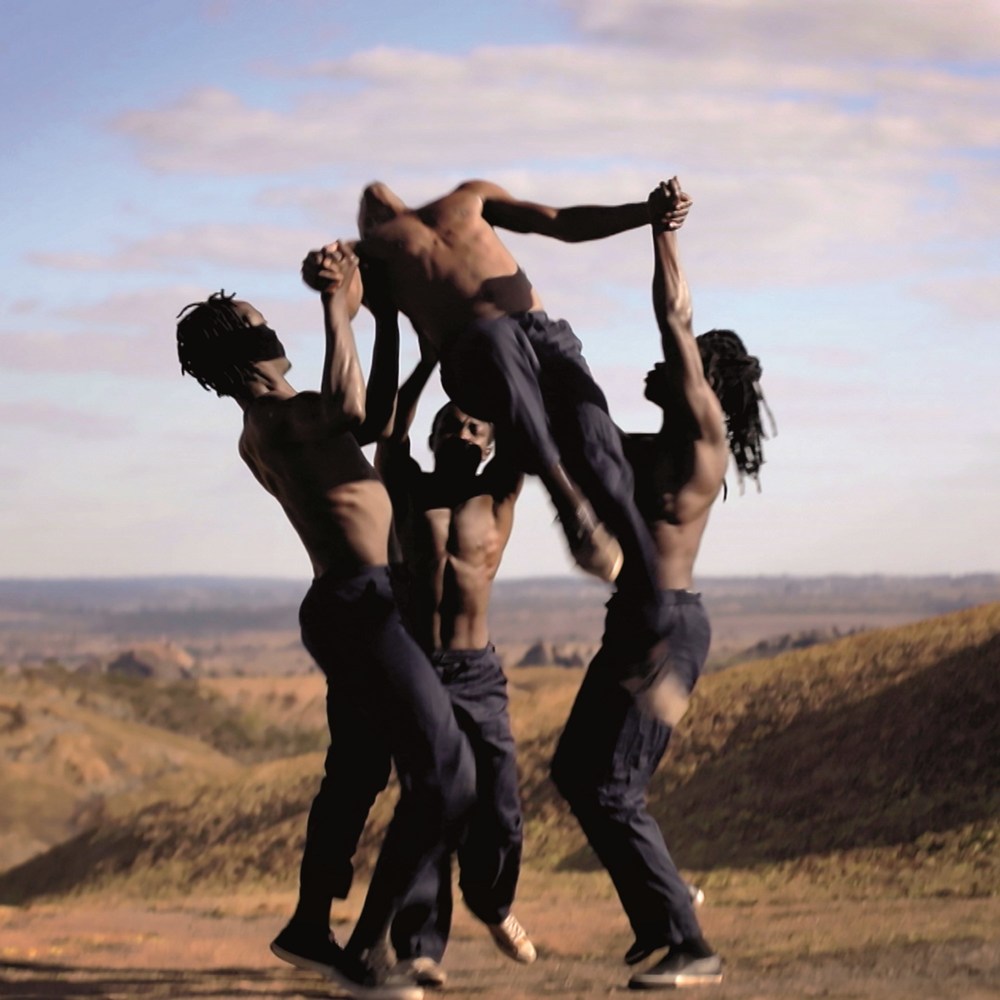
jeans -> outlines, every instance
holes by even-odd
[[[477,802],[458,852],[459,882],[466,905],[478,919],[489,924],[500,923],[510,911],[520,871],[523,831],[514,742],[509,721],[506,679],[492,644],[481,650],[441,651],[430,658],[451,700],[458,724],[469,740],[476,763]],[[393,922],[391,934],[396,955],[401,959],[425,955],[441,961],[450,931],[452,912],[451,859],[445,854],[434,864],[428,864],[418,877]]]
[[[353,873],[351,861],[373,801],[386,784],[391,762],[395,764],[401,796],[386,834],[360,917],[348,947],[357,952],[370,947],[386,933],[390,922],[418,873],[456,845],[475,800],[475,767],[468,741],[459,729],[448,696],[427,658],[402,625],[391,589],[388,568],[376,566],[347,579],[323,577],[314,581],[301,606],[300,621],[304,645],[327,676],[330,741],[322,784],[311,806],[301,868],[299,913],[328,923],[331,899],[347,897]]]
[[[610,602],[603,644],[588,669],[555,752],[551,772],[554,783],[573,811],[597,856],[608,872],[637,939],[676,944],[702,936],[688,891],[668,851],[661,830],[648,811],[646,797],[649,783],[666,749],[671,727],[639,711],[631,695],[621,687],[621,664],[617,652],[621,638],[627,636],[630,610],[617,593]],[[665,591],[671,666],[690,692],[694,687],[708,653],[711,630],[699,596],[685,591]]]

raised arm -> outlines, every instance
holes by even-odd
[[[363,422],[354,434],[362,445],[377,441],[389,433],[393,423],[399,375],[399,335],[398,310],[388,291],[388,282],[383,262],[367,260],[361,264],[364,283],[364,303],[375,320],[375,337],[366,395],[366,412]]]
[[[653,224],[654,264],[652,295],[654,310],[660,331],[664,357],[670,369],[678,365],[683,373],[683,386],[687,401],[704,434],[723,433],[717,401],[706,379],[700,354],[693,332],[693,310],[690,289],[679,260],[676,232],[691,207],[691,199],[682,190],[676,177],[663,184],[650,195],[650,201],[663,202],[666,222]]]
[[[311,251],[302,263],[302,280],[311,288],[320,293],[323,307],[326,344],[321,391],[323,412],[326,419],[339,424],[345,421],[351,425],[360,425],[365,419],[365,383],[351,324],[361,299],[361,284],[357,269],[358,260],[351,250],[337,241],[317,251]]]
[[[401,386],[396,398],[396,407],[391,430],[388,439],[394,443],[408,442],[410,429],[415,418],[420,397],[436,365],[436,361],[433,356],[422,351],[421,357],[413,371]]]
[[[492,225],[515,232],[541,234],[566,242],[582,242],[600,239],[656,222],[667,222],[653,214],[654,206],[648,201],[609,206],[588,205],[558,208],[516,199],[502,187],[487,181],[475,180],[461,185],[460,189],[477,194],[483,199],[483,218]]]

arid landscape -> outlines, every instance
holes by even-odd
[[[717,640],[715,655],[652,788],[651,802],[675,857],[708,898],[701,912],[706,934],[726,959],[726,981],[708,993],[728,997],[1000,998],[1000,578],[885,578],[706,582]],[[284,967],[266,949],[291,905],[306,812],[320,773],[324,718],[322,680],[296,641],[294,584],[151,583],[85,588],[0,581],[0,997],[118,997],[307,998],[337,995],[319,979]],[[603,590],[573,581],[529,581],[499,594],[493,628],[508,671],[526,814],[526,858],[516,911],[538,944],[540,959],[530,968],[507,963],[461,906],[446,961],[451,996],[598,998],[623,990],[629,974],[620,959],[632,938],[613,891],[546,776],[554,743],[599,632]],[[392,802],[391,789],[377,804],[358,854],[359,883],[334,913],[338,934],[348,932]]]

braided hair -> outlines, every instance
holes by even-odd
[[[209,297],[207,301],[188,305],[178,314],[177,335],[178,355],[182,374],[190,374],[207,390],[213,390],[220,396],[234,396],[256,377],[254,362],[285,356],[284,351],[272,330],[265,324],[250,326],[234,305],[235,295],[221,291]]]
[[[761,407],[767,415],[773,437],[776,432],[776,424],[760,387],[762,368],[757,357],[749,355],[740,337],[734,331],[713,329],[696,337],[707,380],[721,403],[725,415],[728,444],[735,461],[741,485],[745,476],[750,476],[760,490],[759,473],[764,461],[762,442],[768,436],[763,427],[761,416]]]

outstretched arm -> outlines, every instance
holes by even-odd
[[[718,404],[705,376],[700,354],[693,332],[693,310],[690,289],[679,260],[676,232],[690,208],[692,200],[682,190],[676,177],[661,185],[649,197],[666,203],[666,223],[653,225],[653,238],[655,259],[652,292],[654,310],[660,331],[664,357],[669,367],[679,366],[683,374],[683,385],[687,401],[704,434],[714,436],[719,431]]]
[[[318,251],[311,251],[302,262],[302,278],[307,285],[320,293],[323,307],[326,344],[321,391],[323,413],[327,420],[338,424],[345,421],[352,425],[360,425],[365,419],[365,383],[351,324],[361,296],[361,282],[357,272],[358,260],[351,250],[337,241]]]
[[[582,242],[600,239],[656,222],[666,224],[668,220],[657,214],[658,205],[650,200],[613,206],[599,206],[591,205],[557,208],[516,199],[501,187],[490,182],[476,180],[465,183],[459,188],[479,195],[483,202],[483,218],[492,225],[515,232],[541,234],[566,242]]]

